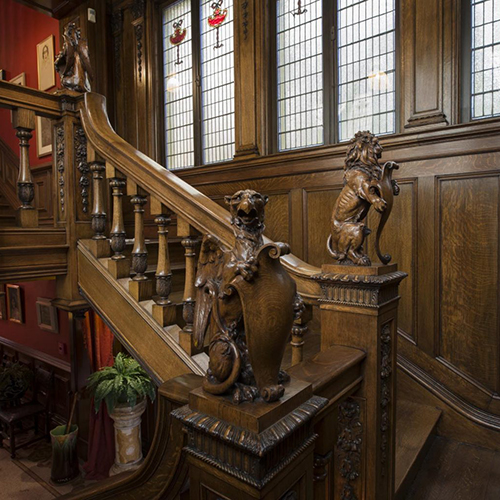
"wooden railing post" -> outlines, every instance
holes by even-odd
[[[168,245],[168,227],[171,221],[169,213],[162,213],[156,217],[155,222],[158,226],[158,236],[159,242],[157,267],[155,276],[157,297],[153,306],[153,317],[164,327],[175,323],[176,317],[176,306],[170,301],[169,296],[171,292],[172,284],[172,276]]]
[[[130,272],[130,265],[128,260],[123,253],[126,245],[126,235],[124,225],[123,208],[123,204],[122,200],[126,183],[124,179],[115,177],[110,180],[110,185],[112,189],[113,205],[113,214],[112,225],[110,233],[111,239],[111,248],[114,253],[110,260],[108,269],[115,278],[123,278],[129,276]]]
[[[185,282],[183,300],[183,318],[185,322],[185,326],[180,334],[180,338],[179,342],[183,349],[191,355],[196,353],[194,346],[192,333],[193,333],[194,314],[196,290],[195,288],[196,266],[196,247],[198,243],[198,239],[194,237],[194,230],[187,222],[178,217],[177,228],[178,236],[184,237],[181,243],[185,250],[185,261],[186,265],[185,274]]]
[[[290,344],[292,348],[292,358],[291,367],[303,361],[303,357],[304,337],[308,330],[307,324],[311,318],[311,308],[306,306],[300,295],[297,294],[294,306],[295,314],[294,324],[293,325],[291,335],[292,336]]]
[[[17,183],[18,197],[21,203],[17,213],[17,224],[21,227],[38,227],[38,212],[36,208],[31,205],[34,198],[34,185],[30,169],[29,152],[29,142],[32,137],[32,132],[35,128],[35,111],[19,108],[12,111],[13,126],[16,130],[16,135],[19,139],[20,149],[20,158],[19,171]]]
[[[129,285],[129,290],[133,297],[138,301],[150,299],[153,291],[152,282],[146,275],[148,253],[145,241],[144,230],[144,206],[147,202],[146,196],[138,193],[132,197],[131,202],[134,207],[135,220],[134,239],[134,244],[132,252],[132,256],[131,267],[135,273]]]

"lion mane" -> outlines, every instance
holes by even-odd
[[[351,141],[347,153],[344,168],[346,173],[353,168],[364,171],[379,181],[382,173],[382,169],[379,164],[379,159],[382,153],[382,148],[377,138],[368,131],[359,131]]]

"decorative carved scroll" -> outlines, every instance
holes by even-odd
[[[361,470],[361,453],[363,428],[360,419],[360,406],[358,402],[353,399],[349,398],[339,405],[338,421],[339,425],[337,444],[337,451],[340,474],[343,479],[342,490],[340,500],[358,500],[353,484],[359,477]]]
[[[64,128],[63,124],[56,125],[56,156],[57,154],[56,166],[58,174],[59,200],[61,212],[65,212],[65,192],[64,188],[65,186],[64,173],[65,167],[64,163],[65,145],[64,132]]]
[[[93,79],[93,74],[90,62],[88,44],[86,40],[82,39],[80,29],[76,27],[76,23],[69,23],[66,27],[63,34],[63,46],[55,61],[55,69],[60,75],[62,87],[79,92],[90,92],[91,88],[90,83]]]
[[[391,399],[391,388],[390,379],[392,375],[392,349],[391,326],[389,322],[382,326],[380,335],[381,363],[380,380],[381,378],[381,396],[380,400],[381,410],[381,461],[381,474],[385,475],[386,470],[388,443],[391,421],[390,411]]]
[[[210,235],[203,239],[195,285],[197,290],[194,330],[195,347],[200,348],[208,334],[210,341],[210,362],[203,386],[206,391],[216,395],[232,391],[234,402],[251,401],[260,396],[268,402],[278,400],[284,393],[283,381],[287,379],[287,375],[279,370],[294,318],[295,284],[282,267],[279,258],[289,252],[289,247],[281,243],[263,245],[264,208],[268,198],[254,191],[246,189],[226,198],[231,214],[236,241],[234,248],[230,251],[226,250],[218,239]]]
[[[75,130],[74,142],[75,152],[75,159],[77,168],[80,174],[79,182],[80,192],[82,199],[82,210],[85,214],[88,212],[89,200],[89,191],[90,181],[89,177],[90,169],[87,160],[87,141],[84,130],[81,126],[77,126]]]
[[[372,232],[366,225],[365,220],[371,207],[382,214],[377,229],[375,246],[378,256],[383,264],[387,264],[392,258],[388,253],[384,255],[380,252],[379,243],[382,230],[391,212],[394,196],[399,194],[399,187],[392,177],[392,170],[400,168],[395,162],[388,162],[382,167],[378,164],[382,154],[382,148],[377,138],[368,131],[356,133],[348,148],[344,170],[344,186],[334,206],[331,222],[331,233],[328,239],[327,248],[332,257],[341,264],[367,266],[371,265],[370,257],[364,253],[363,246],[365,237]]]

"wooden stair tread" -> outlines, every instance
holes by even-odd
[[[396,426],[396,451],[395,484],[396,496],[397,500],[403,500],[408,490],[416,476],[423,460],[432,443],[434,431],[442,412],[438,409],[433,407],[419,404],[405,400],[399,400],[397,405]]]

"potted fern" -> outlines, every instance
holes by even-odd
[[[143,460],[140,428],[142,415],[145,409],[147,396],[153,402],[156,395],[154,384],[138,362],[120,352],[115,358],[114,365],[110,367],[106,367],[92,374],[89,378],[88,388],[93,393],[96,413],[104,400],[109,413],[114,422],[116,451],[115,456],[115,462],[110,471],[110,476],[126,471],[135,470]]]

